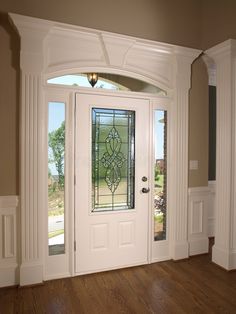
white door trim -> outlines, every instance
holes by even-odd
[[[59,102],[65,104],[65,156],[66,154],[65,163],[65,209],[64,218],[65,226],[64,224],[65,232],[65,254],[57,255],[49,255],[48,248],[48,237],[46,236],[48,232],[48,200],[47,195],[45,195],[43,208],[45,208],[43,217],[44,233],[45,234],[44,241],[44,280],[48,280],[58,278],[68,277],[72,275],[74,270],[74,261],[73,257],[74,245],[74,231],[73,233],[74,225],[74,126],[74,97],[70,90],[62,90],[60,88],[45,89],[45,94],[43,107],[44,107],[46,117],[44,127],[46,135],[48,132],[48,102]],[[48,160],[47,157],[44,167],[44,172],[47,172],[48,164]],[[44,185],[48,186],[48,179],[46,175]]]
[[[154,110],[163,110],[167,112],[167,178],[167,212],[166,239],[164,240],[154,241],[154,224],[153,209],[154,191],[155,190],[151,189],[150,198],[150,203],[149,207],[152,208],[150,215],[150,225],[149,248],[150,252],[149,257],[149,262],[152,263],[166,260],[171,259],[170,250],[170,221],[173,214],[173,209],[169,205],[171,199],[170,194],[170,183],[173,179],[173,173],[171,169],[171,165],[174,161],[174,156],[170,149],[170,128],[171,122],[170,109],[171,101],[168,99],[164,100],[157,97],[156,99],[152,99],[151,103],[150,116],[150,156],[154,157],[155,140],[154,139],[155,134],[154,131]],[[154,183],[154,172],[151,165],[150,170],[151,171],[150,176],[151,182]],[[152,164],[154,164],[154,159]]]
[[[26,285],[43,282],[44,276],[44,248],[45,230],[42,211],[47,195],[47,190],[45,186],[45,174],[40,169],[45,169],[46,159],[47,135],[45,131],[45,125],[46,115],[42,105],[44,101],[44,83],[47,77],[57,76],[63,74],[96,71],[121,74],[144,80],[165,90],[171,99],[171,120],[170,131],[171,140],[170,147],[175,157],[172,164],[173,180],[170,184],[170,195],[169,208],[173,208],[172,218],[170,216],[171,243],[170,258],[177,259],[188,257],[187,211],[188,179],[188,96],[190,85],[191,63],[202,52],[195,49],[188,48],[95,30],[23,16],[10,13],[10,18],[19,32],[21,39],[21,57],[20,61],[21,73],[21,120],[20,124],[21,140],[20,144],[21,152],[20,163],[21,177],[20,190],[21,206],[21,238],[20,285]]]
[[[133,99],[148,100],[150,104],[149,107],[150,115],[149,120],[153,121],[153,114],[155,109],[165,110],[169,112],[169,108],[171,103],[169,97],[165,96],[165,97],[152,94],[117,91],[112,91],[101,89],[97,89],[79,88],[56,85],[54,86],[49,85],[44,87],[45,93],[45,113],[47,110],[47,103],[51,101],[62,102],[66,104],[66,115],[67,133],[66,150],[70,160],[65,162],[70,166],[65,168],[66,170],[65,176],[71,179],[67,183],[65,194],[66,194],[66,207],[65,214],[67,223],[66,226],[66,240],[67,238],[66,245],[69,249],[65,255],[57,256],[48,256],[47,238],[45,238],[44,248],[45,252],[45,256],[44,279],[46,280],[71,276],[75,276],[74,267],[74,248],[73,250],[75,239],[74,232],[75,228],[74,223],[74,179],[75,174],[74,169],[74,155],[75,123],[75,94],[83,94],[108,96],[115,96]],[[170,259],[169,250],[169,229],[167,225],[168,236],[167,234],[167,240],[155,242],[153,240],[153,196],[150,192],[149,196],[149,200],[148,255],[147,263],[149,263]],[[173,156],[173,155],[169,153],[170,134],[168,126],[168,142],[167,154],[168,162],[167,167],[168,169]],[[150,165],[148,177],[150,177],[149,186],[152,187],[152,165]],[[149,150],[150,150],[149,154],[152,155],[153,139],[151,135],[150,139]],[[47,209],[44,216],[44,224],[47,225]],[[169,183],[172,179],[170,172],[169,170],[167,173]],[[149,132],[153,135],[153,125],[151,122]],[[160,250],[159,254],[153,252],[153,248],[158,248]],[[47,208],[47,200],[46,198],[44,208]],[[170,124],[170,117],[168,114],[168,124]],[[46,120],[45,129],[47,129],[47,118]],[[46,180],[44,185],[48,184]],[[47,169],[47,162],[45,166]]]

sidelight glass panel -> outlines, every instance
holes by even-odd
[[[154,170],[154,239],[155,241],[167,239],[166,238],[167,209],[167,112],[162,110],[156,110],[154,113],[154,131],[155,147]]]
[[[108,211],[130,209],[134,208],[134,189],[135,147],[135,111],[107,109],[93,108],[92,111],[92,188],[92,211]]]
[[[65,188],[64,184],[65,180],[64,169],[65,140],[65,104],[57,102],[49,102],[48,105],[48,239],[49,255],[65,254],[64,227],[64,210]]]

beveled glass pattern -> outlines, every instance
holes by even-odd
[[[134,208],[134,184],[135,162],[134,158],[135,154],[135,111],[93,108],[92,111],[92,211],[105,211],[130,209]]]

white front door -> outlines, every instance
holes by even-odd
[[[148,263],[148,224],[149,210],[148,206],[149,200],[148,194],[149,182],[149,100],[101,94],[90,94],[82,93],[76,95],[76,125],[75,148],[75,173],[76,177],[75,192],[75,238],[76,242],[75,265],[75,271],[78,274],[88,273]]]

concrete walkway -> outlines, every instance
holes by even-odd
[[[49,239],[48,244],[51,245],[64,244],[64,234],[59,234],[61,235],[58,235]]]

